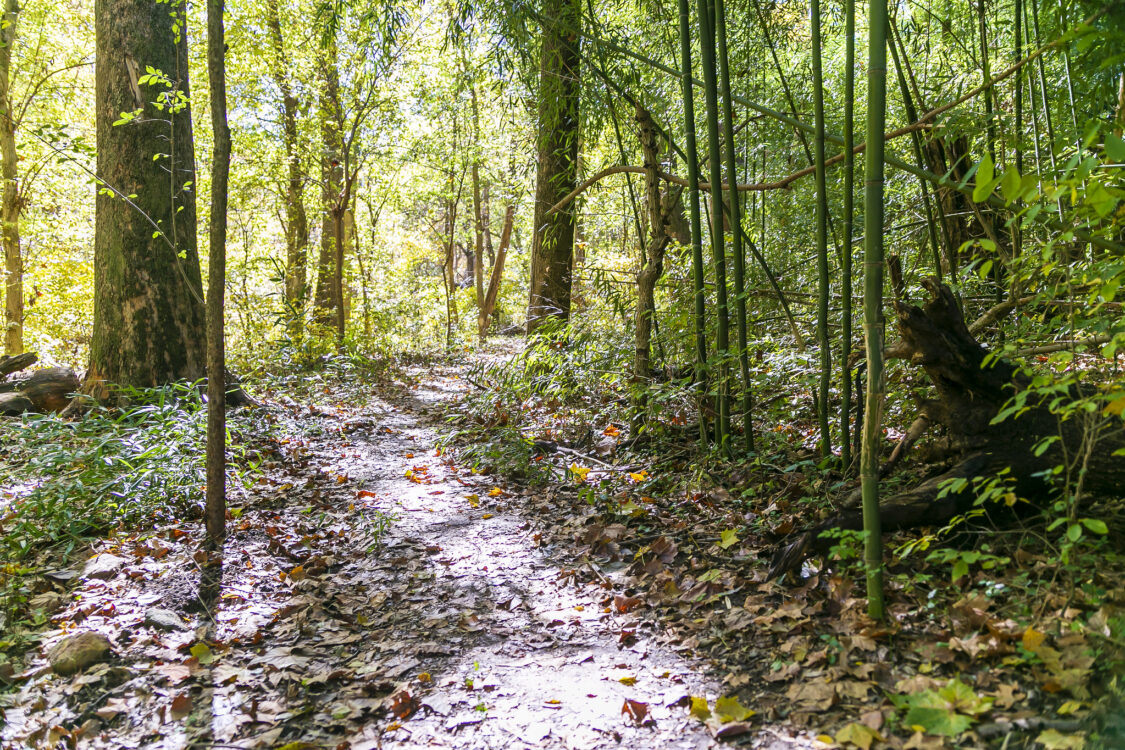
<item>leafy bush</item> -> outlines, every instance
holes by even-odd
[[[94,406],[83,418],[71,422],[54,415],[28,414],[0,425],[4,437],[0,454],[0,469],[8,477],[0,482],[0,540],[9,559],[21,559],[42,546],[62,544],[69,550],[83,538],[119,525],[136,526],[198,515],[202,507],[206,413],[196,385],[179,383],[154,390],[122,389],[123,407]]]

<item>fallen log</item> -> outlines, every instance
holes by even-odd
[[[74,371],[67,368],[53,367],[35,371],[28,378],[4,385],[14,386],[11,391],[0,393],[0,416],[15,416],[29,411],[40,412],[61,412],[70,402],[72,394],[78,390],[80,383]]]
[[[37,355],[33,353],[24,353],[17,355],[6,355],[0,356],[0,377],[4,377],[11,373],[24,369],[35,363],[38,359]]]
[[[1032,381],[1014,363],[991,354],[972,336],[950,287],[929,278],[922,283],[931,297],[921,308],[897,299],[893,304],[902,341],[895,345],[905,350],[911,363],[925,370],[937,397],[919,402],[919,417],[943,431],[939,441],[951,459],[947,469],[910,489],[887,498],[879,505],[883,531],[945,524],[979,504],[973,480],[1002,479],[1006,499],[1020,498],[1041,507],[1064,491],[1077,500],[1118,493],[1125,484],[1125,460],[1113,453],[1125,447],[1125,429],[1119,416],[1105,416],[1101,409],[1080,411],[1063,419],[1058,407],[1096,394],[1094,386],[1076,386],[1048,391],[1032,390]],[[819,536],[828,529],[863,529],[861,510],[847,510],[796,535],[777,550],[771,563],[770,578],[794,570],[810,555],[825,553],[834,541]],[[1018,393],[1026,400],[1021,410],[994,424],[994,419]],[[1066,464],[1070,487],[1062,487],[1050,477],[1052,468]]]

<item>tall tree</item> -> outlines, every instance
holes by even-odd
[[[206,491],[205,520],[207,537],[216,544],[225,537],[226,422],[224,308],[225,294],[228,185],[231,156],[231,135],[227,119],[224,27],[223,16],[225,0],[207,0],[207,25],[208,31],[207,62],[211,98],[210,105],[214,145],[212,162],[211,209],[209,223],[209,268],[207,310],[207,346],[208,410],[206,464],[207,487]]]
[[[862,496],[868,605],[868,614],[875,619],[881,619],[884,613],[881,528],[879,512],[879,452],[885,391],[883,360],[884,323],[882,299],[884,247],[883,225],[884,209],[884,131],[886,107],[886,70],[887,0],[871,0],[869,10],[868,98],[865,167],[865,196],[864,323],[868,372],[861,458]]]
[[[726,198],[729,218],[732,228],[732,249],[735,313],[739,368],[742,385],[741,400],[745,448],[748,453],[754,451],[754,438],[752,418],[753,402],[748,360],[748,341],[745,278],[745,259],[743,247],[743,230],[741,218],[741,199],[737,188],[736,147],[733,120],[733,108],[727,44],[727,32],[725,6],[724,0],[714,0],[714,31],[722,101],[722,121],[725,150],[724,157],[729,188]],[[714,205],[721,205],[721,190],[717,184],[713,184],[713,192],[719,202]]]
[[[715,274],[717,323],[716,328],[716,352],[719,362],[717,381],[715,441],[723,451],[729,450],[727,439],[730,433],[730,391],[728,354],[729,342],[726,270],[721,164],[720,121],[717,74],[715,58],[714,0],[697,0],[697,11],[700,33],[701,59],[705,94],[711,200],[711,241]]]
[[[337,45],[333,35],[321,51],[321,59],[318,69],[320,88],[318,102],[321,142],[321,194],[322,210],[320,240],[314,301],[316,321],[328,325],[335,321],[336,291],[334,285],[334,266],[336,254],[334,211],[343,185],[342,152],[343,127],[342,114],[339,109],[340,97],[340,83]]]
[[[851,438],[851,407],[852,401],[850,360],[852,343],[852,275],[855,165],[853,149],[854,140],[855,56],[855,0],[845,0],[845,59],[844,124],[843,145],[845,157],[843,213],[844,240],[841,261],[841,380],[840,387],[841,397],[840,420],[841,461],[844,471],[848,471],[852,463]]]
[[[204,313],[196,236],[194,146],[189,104],[188,62],[183,5],[154,3],[150,0],[96,0],[97,174],[100,186],[96,205],[94,322],[85,391],[97,396],[106,395],[105,382],[136,386],[152,386],[183,378],[195,380],[204,375]]]
[[[16,146],[17,117],[11,91],[12,54],[16,39],[20,9],[18,0],[5,0],[3,26],[0,30],[0,177],[3,181],[0,197],[0,229],[5,259],[5,318],[5,351],[9,356],[23,353],[23,262],[20,245],[19,220],[21,209],[20,187],[18,180],[18,156]]]
[[[573,189],[576,181],[579,134],[579,38],[581,8],[579,0],[544,0],[538,102],[537,168],[529,301],[527,318],[528,332],[534,332],[549,318],[568,319],[570,311],[575,229],[575,210],[572,204],[562,210],[551,212],[551,208]]]
[[[270,73],[281,96],[280,107],[282,131],[287,164],[286,196],[285,200],[287,253],[285,271],[285,299],[290,319],[290,331],[298,335],[302,328],[307,284],[307,249],[309,237],[308,219],[304,204],[304,185],[306,177],[301,158],[298,130],[298,111],[300,103],[295,94],[289,71],[291,61],[286,49],[282,26],[279,0],[266,0],[266,20],[269,31],[272,56]]]
[[[690,8],[688,0],[678,0],[682,98],[684,105],[684,124],[690,224],[692,251],[692,276],[693,280],[695,352],[694,377],[697,387],[702,387],[707,378],[706,365],[707,355],[706,338],[704,264],[702,250],[702,233],[698,170],[698,156],[692,75]],[[706,441],[708,430],[704,409],[699,409],[701,440]]]
[[[820,0],[811,0],[810,12],[812,43],[812,64],[814,103],[814,156],[816,191],[816,234],[818,290],[817,319],[817,333],[820,362],[819,396],[817,404],[821,457],[832,456],[831,433],[829,423],[830,384],[832,375],[831,364],[831,345],[828,328],[828,319],[830,288],[828,260],[828,203],[825,164],[825,120],[821,46],[822,42]]]

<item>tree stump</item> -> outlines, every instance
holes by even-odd
[[[977,494],[971,490],[941,493],[950,480],[1004,477],[1009,489],[1018,497],[1040,506],[1058,496],[1060,488],[1046,478],[1048,471],[1070,459],[1084,457],[1082,497],[1118,493],[1125,484],[1125,459],[1112,454],[1125,446],[1125,429],[1118,418],[1105,419],[1098,413],[1061,420],[1051,406],[1057,398],[1069,403],[1095,393],[1091,386],[1077,386],[1047,395],[1030,393],[1023,412],[996,423],[992,421],[1013,396],[1028,389],[1031,381],[1010,361],[992,355],[972,336],[950,287],[929,278],[922,283],[931,296],[921,308],[900,300],[893,303],[902,340],[888,349],[926,372],[937,397],[919,402],[920,417],[941,429],[940,446],[951,458],[951,467],[906,491],[886,498],[879,507],[884,531],[944,524],[977,505]],[[833,540],[819,538],[826,529],[863,529],[862,512],[850,509],[803,532],[776,551],[771,566],[771,577],[793,570],[809,555],[826,552]],[[1044,447],[1044,438],[1058,438]]]

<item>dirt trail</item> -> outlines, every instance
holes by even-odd
[[[191,611],[200,574],[189,556],[194,528],[173,544],[154,538],[121,540],[109,551],[125,561],[111,578],[85,578],[47,647],[68,630],[98,630],[113,640],[116,658],[75,678],[59,678],[39,668],[7,711],[6,746],[40,745],[69,735],[79,747],[255,747],[649,748],[706,748],[716,743],[678,701],[689,695],[717,696],[718,686],[704,680],[701,667],[659,644],[650,626],[613,597],[621,592],[605,577],[598,587],[581,582],[563,550],[544,549],[520,490],[460,468],[435,451],[434,415],[460,383],[451,372],[428,377],[419,387],[386,394],[353,411],[303,410],[309,442],[283,441],[294,457],[266,474],[239,517],[226,547],[221,595],[213,614]],[[147,625],[153,607],[169,608],[184,616],[183,628]],[[376,548],[373,538],[387,516],[395,518]],[[639,723],[621,711],[632,700]]]

